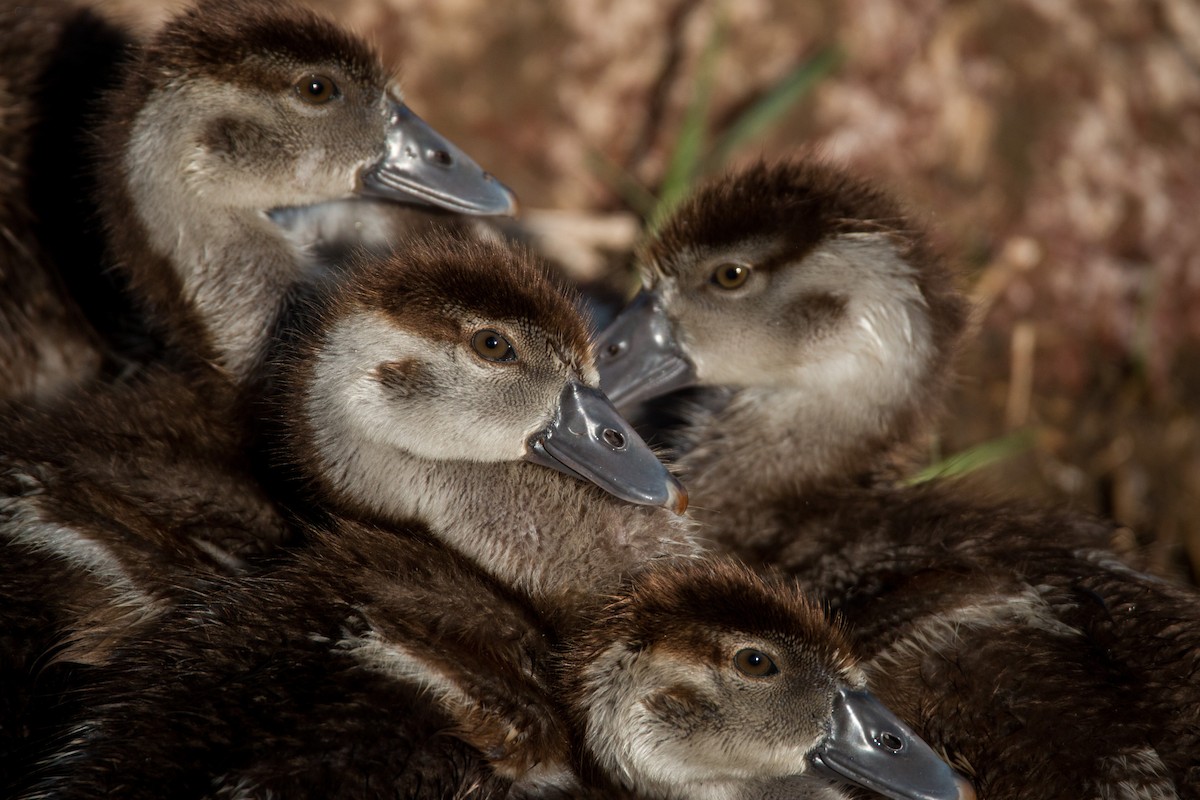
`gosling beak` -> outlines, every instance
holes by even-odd
[[[627,409],[637,403],[693,384],[696,379],[695,366],[685,355],[675,337],[661,297],[655,292],[643,289],[601,334],[599,340],[597,365],[603,390],[618,408]]]
[[[960,777],[910,728],[901,721],[870,693],[842,689],[835,699],[832,727],[829,736],[809,758],[814,766],[829,777],[859,785],[896,800],[974,800],[974,790]]]
[[[388,100],[389,123],[386,136],[387,150],[382,159],[366,168],[361,177],[361,194],[403,202],[414,200],[465,214],[515,216],[518,208],[515,194],[472,160],[469,156],[430,127],[401,102]]]
[[[687,508],[687,491],[668,471],[601,392],[572,380],[563,390],[554,420],[544,429],[530,437],[525,458],[531,462],[556,469],[581,480],[588,481],[616,496],[631,503],[666,507],[681,515]]]

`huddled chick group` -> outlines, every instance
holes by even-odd
[[[371,48],[327,19],[286,3],[201,0],[144,42],[66,0],[29,6],[2,0],[0,62],[13,112],[0,121],[0,515],[0,789],[11,798],[535,797],[754,798],[1175,798],[1200,794],[1200,595],[1137,571],[1110,551],[1107,522],[972,498],[952,484],[903,485],[890,473],[891,458],[935,420],[968,313],[950,270],[893,200],[835,167],[808,160],[758,164],[703,185],[639,250],[644,290],[596,337],[580,315],[581,297],[528,249],[508,242],[478,217],[516,214],[514,195],[405,106]]]

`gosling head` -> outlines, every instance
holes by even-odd
[[[645,289],[602,335],[597,354],[603,388],[620,408],[688,385],[800,392],[827,396],[826,406],[814,401],[807,409],[815,418],[831,419],[851,407],[863,428],[884,428],[935,397],[966,319],[964,303],[954,289],[949,271],[928,249],[921,234],[888,197],[835,169],[811,161],[769,165],[761,164],[704,185],[667,221],[641,254]]]
[[[236,0],[205,0],[167,23],[130,70],[127,82],[111,100],[130,137],[122,155],[134,186],[180,180],[190,191],[192,201],[261,212],[281,207],[313,204],[361,193],[449,208],[463,213],[502,214],[514,212],[513,196],[456,147],[428,127],[405,106],[374,52],[365,43],[310,11],[286,2],[265,4]]]
[[[303,337],[301,356],[287,372],[291,408],[286,412],[298,458],[333,498],[379,516],[438,518],[446,506],[536,501],[516,495],[516,487],[487,483],[506,479],[493,470],[483,477],[471,466],[532,461],[593,483],[627,501],[684,510],[687,495],[600,392],[588,334],[572,300],[527,253],[445,232],[410,240],[389,258],[364,262],[349,272]]]
[[[865,679],[838,628],[791,583],[765,579],[738,565],[716,561],[701,561],[648,569],[592,626],[567,644],[564,674],[565,692],[588,759],[600,773],[650,796],[722,798],[787,795],[769,787],[797,784],[813,789],[837,781],[862,785],[893,798],[960,798],[967,789],[929,747],[864,689]]]
[[[219,364],[239,380],[252,377],[277,316],[299,280],[320,275],[320,261],[280,226],[295,226],[297,214],[338,216],[341,204],[366,196],[404,203],[429,204],[470,214],[512,214],[516,208],[512,193],[408,110],[373,52],[363,42],[310,11],[286,2],[265,4],[238,0],[205,0],[167,23],[127,68],[124,82],[105,100],[98,146],[105,190],[100,199],[114,255],[146,309],[183,350]]]

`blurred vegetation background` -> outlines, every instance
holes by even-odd
[[[1034,497],[1112,517],[1130,527],[1128,538],[1160,572],[1196,580],[1200,573],[1200,38],[1200,4],[1188,0],[610,0],[312,0],[312,4],[373,41],[398,72],[412,107],[517,191],[544,249],[585,280],[621,276],[641,226],[707,171],[749,159],[815,151],[889,187],[932,229],[937,243],[960,267],[962,285],[975,299],[977,335],[959,362],[959,381],[943,424],[919,467],[973,472],[1003,495]],[[108,0],[100,6],[147,32],[181,3],[158,0]]]

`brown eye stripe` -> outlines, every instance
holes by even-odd
[[[400,396],[408,396],[418,391],[428,389],[432,384],[424,367],[414,359],[405,359],[400,361],[388,362],[379,365],[376,369],[376,377],[380,383],[393,393]]]
[[[357,262],[353,267],[355,280],[344,283],[344,300],[357,308],[384,313],[397,328],[456,346],[466,346],[485,320],[516,327],[527,325],[575,363],[590,363],[592,343],[577,308],[575,291],[563,284],[560,277],[527,252],[501,243],[481,241],[458,232],[436,231],[409,241],[409,247],[382,260]],[[448,303],[446,297],[451,291],[456,301]]]
[[[844,171],[812,160],[769,165],[764,161],[731,175],[714,178],[695,191],[662,226],[648,250],[663,262],[664,269],[686,270],[688,264],[671,265],[671,253],[690,252],[721,252],[755,239],[777,240],[795,261],[833,235],[866,230],[901,233],[912,227],[894,201],[866,182],[847,176]],[[756,269],[770,271],[769,265],[755,264]]]

